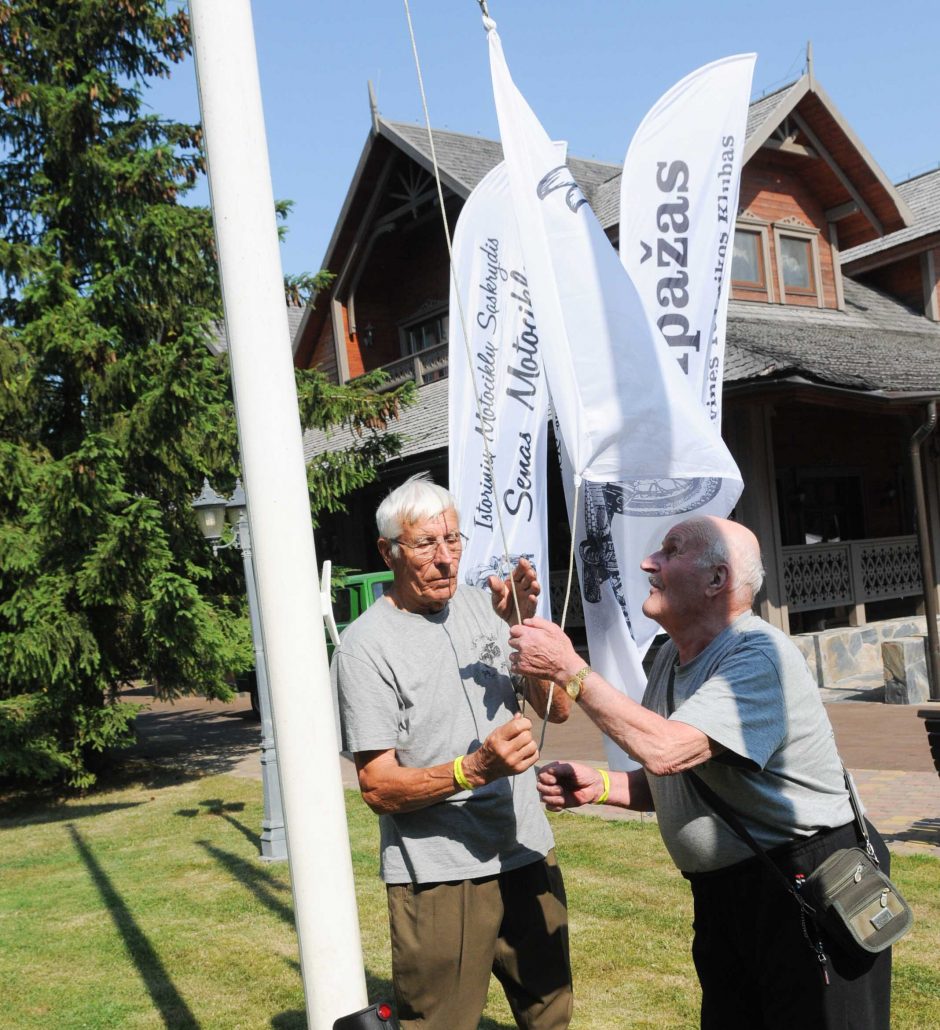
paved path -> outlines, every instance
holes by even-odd
[[[930,854],[940,859],[940,778],[933,766],[923,721],[916,713],[922,708],[935,706],[940,714],[940,703],[909,706],[886,705],[877,701],[839,701],[826,705],[842,758],[852,773],[868,813],[895,852]],[[139,753],[163,764],[182,767],[200,774],[223,772],[260,779],[259,724],[252,720],[246,694],[230,705],[190,697],[173,704],[155,701],[143,689],[129,693],[127,699],[151,705],[139,718]],[[543,749],[543,759],[577,759],[597,764],[606,763],[601,735],[578,708],[565,725],[549,725]],[[584,812],[606,818],[640,818],[639,814],[591,806]],[[357,786],[352,763],[342,760],[344,782],[350,787]]]

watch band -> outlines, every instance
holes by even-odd
[[[565,685],[565,691],[571,699],[576,701],[581,694],[583,682],[592,671],[590,665],[586,665],[576,673]]]

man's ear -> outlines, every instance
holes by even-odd
[[[707,596],[714,596],[726,590],[730,585],[730,571],[727,565],[723,564],[718,564],[712,568],[711,573],[706,589]]]
[[[392,565],[391,545],[390,541],[383,537],[377,539],[377,548],[387,567],[391,569]]]

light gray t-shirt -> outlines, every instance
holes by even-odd
[[[695,768],[703,780],[736,811],[760,847],[771,848],[852,821],[853,814],[830,724],[803,657],[787,636],[755,615],[745,613],[689,662],[677,667],[677,650],[671,640],[658,652],[642,703],[646,708],[699,729],[728,751]],[[677,866],[685,872],[713,871],[753,856],[752,850],[704,802],[688,781],[688,774],[660,777],[648,774],[663,840]],[[669,679],[674,668],[673,705],[669,704]]]
[[[402,611],[385,599],[376,602],[344,632],[330,667],[338,695],[344,749],[352,752],[395,749],[400,765],[423,768],[452,761],[456,756],[476,751],[492,730],[510,720],[520,708],[508,674],[508,627],[493,611],[489,593],[463,584],[442,612],[426,616]],[[462,792],[414,812],[380,816],[382,878],[388,883],[452,881],[491,875],[539,860],[553,847],[553,838],[536,792],[534,767],[519,776],[499,779],[471,792]]]

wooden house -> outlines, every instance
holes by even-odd
[[[931,404],[940,397],[940,171],[894,187],[811,74],[750,105],[734,251],[726,349],[723,433],[744,475],[745,490],[735,515],[759,535],[768,575],[760,606],[765,617],[790,632],[859,624],[924,610],[918,525],[933,543],[928,589],[937,592],[940,551],[940,432],[929,436]],[[371,130],[322,264],[337,278],[305,313],[294,339],[296,364],[318,367],[342,382],[381,366],[394,382],[413,377],[420,387],[418,402],[395,428],[406,437],[402,455],[383,470],[382,482],[355,499],[349,517],[324,523],[317,544],[323,556],[365,569],[375,564],[373,511],[387,488],[422,467],[446,483],[447,415],[448,261],[426,129],[380,118],[373,103]],[[433,132],[450,228],[471,190],[502,157],[499,143],[451,132]],[[612,241],[618,243],[620,167],[569,157],[569,166]],[[557,483],[548,514],[558,548],[551,564],[560,571],[567,559],[567,523]],[[306,434],[307,457],[342,443],[342,435]],[[915,468],[923,474],[927,489],[918,508]]]

